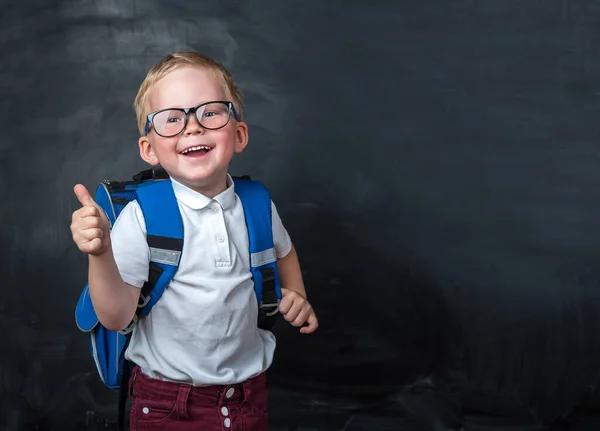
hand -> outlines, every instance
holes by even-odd
[[[308,334],[313,332],[319,327],[318,320],[312,307],[308,301],[302,296],[293,290],[282,288],[282,298],[279,305],[279,310],[286,320],[296,327],[301,327],[300,332],[304,334]],[[309,325],[303,327],[306,322]]]
[[[107,218],[104,212],[92,198],[85,186],[79,184],[74,187],[74,192],[82,206],[82,207],[74,212],[72,218],[71,229],[73,240],[81,251],[88,254],[98,256],[103,254],[110,249],[110,226]]]

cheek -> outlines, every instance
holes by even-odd
[[[221,133],[213,135],[213,139],[220,149],[226,151],[232,151],[236,143],[236,137],[234,133],[227,132]]]
[[[237,129],[236,125],[232,122],[230,120],[229,124],[225,127],[216,131],[221,134],[224,139],[227,139],[233,142],[235,141],[237,133]]]
[[[156,155],[160,155],[172,150],[176,147],[177,143],[177,139],[169,138],[160,138],[152,141],[151,147]]]

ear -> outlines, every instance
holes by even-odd
[[[155,154],[151,144],[147,136],[141,136],[138,142],[140,153],[141,158],[149,164],[154,166],[159,164],[158,159]]]
[[[236,123],[236,131],[235,152],[239,153],[244,150],[248,143],[248,127],[246,123],[241,121]]]

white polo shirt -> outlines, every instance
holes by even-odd
[[[187,383],[197,386],[239,383],[264,371],[271,365],[276,342],[274,335],[257,327],[257,302],[250,270],[249,243],[242,204],[234,190],[234,184],[229,176],[227,189],[212,200],[171,179],[183,220],[184,242],[179,268],[171,282],[148,316],[140,320],[134,329],[125,357],[140,366],[144,374],[157,379]],[[139,205],[134,200],[123,209],[112,229],[111,240],[115,259],[123,280],[129,284],[141,288],[148,278],[150,253],[146,238],[145,222]],[[291,240],[281,221],[274,204],[272,204],[272,219],[275,250],[278,258],[286,256],[291,249]]]

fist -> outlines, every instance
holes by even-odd
[[[81,251],[87,254],[98,256],[103,254],[110,249],[110,226],[107,218],[104,212],[93,199],[87,189],[83,185],[79,184],[74,187],[74,192],[82,206],[74,212],[72,216],[71,229],[73,240]]]
[[[282,288],[282,298],[279,305],[279,310],[283,317],[295,327],[301,327],[300,332],[306,334],[314,332],[319,326],[317,317],[310,303],[302,296],[293,290]]]

